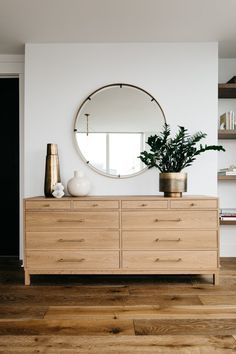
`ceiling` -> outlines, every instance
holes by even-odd
[[[236,0],[0,0],[0,54],[24,54],[24,43],[93,42],[192,42],[219,41],[219,57],[224,58],[236,57],[236,27],[235,23],[236,11]]]

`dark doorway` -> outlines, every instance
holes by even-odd
[[[0,256],[19,256],[19,78],[0,78],[0,109],[1,131],[0,147],[1,155],[1,170],[0,177],[1,199],[1,228],[0,251]]]

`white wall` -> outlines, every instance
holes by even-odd
[[[214,144],[217,140],[217,114],[218,52],[217,43],[169,43],[139,44],[123,43],[121,44],[27,44],[25,54],[25,196],[43,195],[43,190],[46,148],[46,144],[53,142],[58,144],[62,181],[65,185],[75,169],[82,169],[91,181],[92,186],[91,195],[129,194],[159,194],[157,170],[149,170],[138,176],[126,179],[118,180],[99,175],[83,163],[76,150],[73,140],[73,127],[75,115],[78,108],[87,95],[102,86],[111,83],[122,82],[136,85],[146,90],[157,99],[164,111],[168,122],[174,131],[177,125],[183,125],[189,129],[191,133],[201,130],[209,134],[204,142]],[[213,152],[207,152],[196,160],[192,167],[188,168],[188,194],[198,194],[217,195],[217,154]]]
[[[236,257],[236,237],[235,239],[236,226],[222,225],[221,228],[221,256],[228,257]],[[220,203],[221,208],[236,208],[236,181],[219,181],[218,186],[218,192]],[[236,165],[236,140],[219,140],[220,144],[224,145],[226,152],[219,155],[218,164],[218,168],[227,167],[232,164]],[[236,75],[236,59],[219,59],[219,83],[225,83],[229,80]],[[233,110],[236,114],[236,99],[220,99],[218,102],[218,116],[227,111]]]

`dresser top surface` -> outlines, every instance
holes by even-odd
[[[25,198],[25,200],[45,201],[46,200],[54,201],[77,200],[88,200],[86,201],[93,200],[187,200],[191,199],[192,200],[213,199],[213,200],[218,199],[218,197],[203,195],[187,195],[180,197],[175,198],[165,197],[161,195],[107,195],[103,196],[97,195],[93,195],[95,196],[87,196],[79,197],[65,196],[61,198],[47,198],[43,196],[38,196]]]

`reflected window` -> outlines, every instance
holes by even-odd
[[[119,176],[122,175],[135,174],[145,167],[138,157],[141,151],[145,149],[145,137],[144,133],[88,133],[90,134],[84,133],[77,133],[76,136],[77,141],[83,154],[86,152],[86,155],[88,159],[88,163],[93,165],[96,168],[110,174]]]
[[[80,133],[76,134],[77,143],[79,144],[81,152],[85,157],[86,155],[87,163],[92,164],[96,169],[106,171],[107,166],[106,157],[106,149],[107,151],[106,142],[106,134],[104,133]]]

